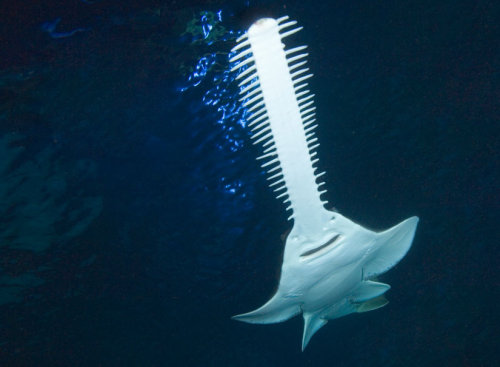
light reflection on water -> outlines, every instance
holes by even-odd
[[[216,123],[222,131],[222,140],[215,141],[215,147],[220,151],[235,153],[239,152],[245,145],[245,137],[247,133],[243,129],[246,125],[247,112],[238,100],[234,80],[237,74],[230,71],[231,67],[229,60],[233,55],[220,50],[221,41],[232,45],[242,32],[238,31],[228,30],[223,34],[217,37],[217,42],[209,35],[217,25],[219,30],[223,21],[223,10],[218,10],[213,17],[202,13],[199,23],[209,51],[201,56],[196,62],[191,73],[187,77],[183,85],[178,88],[178,92],[185,94],[198,87],[204,90],[201,100],[203,104],[215,112]],[[220,177],[221,188],[230,194],[236,194],[243,185],[242,180],[231,180],[227,177]],[[247,196],[242,192],[243,197]],[[211,48],[212,44],[216,47]]]
[[[223,22],[223,11],[219,10],[209,16],[201,14],[198,22],[202,39],[195,41],[202,44],[199,58],[195,62],[190,73],[177,91],[190,101],[197,101],[203,108],[194,107],[190,112],[194,114],[191,123],[192,134],[201,137],[194,149],[200,152],[197,166],[194,170],[198,180],[209,180],[202,183],[204,190],[203,204],[212,216],[212,235],[206,234],[209,238],[197,245],[196,254],[197,271],[196,279],[204,284],[204,297],[214,297],[230,293],[237,286],[234,282],[234,274],[240,266],[240,259],[234,254],[245,246],[252,246],[251,241],[241,239],[249,228],[256,225],[249,222],[249,213],[254,207],[254,182],[258,173],[253,170],[248,170],[248,159],[252,159],[243,148],[248,148],[246,125],[247,112],[239,101],[237,82],[233,81],[238,73],[230,72],[232,66],[228,60],[234,55],[228,52],[242,32],[230,30]],[[217,31],[217,38],[212,33]]]

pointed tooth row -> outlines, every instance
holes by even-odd
[[[304,122],[309,119],[315,116],[315,109],[317,109],[313,106],[307,110],[301,111],[301,115],[303,122]]]
[[[242,104],[245,108],[246,107],[254,103],[263,98],[262,94],[259,94],[251,99],[246,101]]]
[[[274,144],[274,139],[271,139],[267,141],[268,142],[263,143],[263,147],[265,147],[271,144],[275,145]]]
[[[242,41],[247,38],[248,38],[248,34],[245,32],[244,34],[237,38],[236,42],[238,43]]]
[[[289,16],[284,16],[279,18],[275,21],[278,23],[279,25],[280,23],[289,19]]]
[[[317,120],[315,119],[314,118],[309,121],[307,121],[307,119],[303,119],[303,127],[305,128],[312,124]],[[314,117],[314,112],[312,115],[308,116],[308,119],[311,117]]]
[[[280,35],[281,39],[282,39],[293,34],[298,32],[304,28],[301,26],[283,33],[281,34]]]
[[[293,79],[297,76],[309,71],[309,68],[305,68],[298,70],[291,74],[291,78]]]
[[[321,186],[326,185],[326,182],[322,181],[321,182],[317,184],[317,185],[318,190]]]
[[[249,39],[244,40],[246,41],[241,42],[237,42],[237,45],[231,49],[231,52],[236,52],[236,51],[249,45],[250,45],[250,43]],[[245,35],[246,37],[246,34]]]
[[[265,154],[264,154],[256,158],[258,160],[260,160],[265,159],[269,157],[276,156],[277,154],[277,152],[273,152]]]
[[[318,189],[323,186],[326,186],[326,182],[322,180],[320,180],[322,181],[317,184]]]
[[[284,177],[274,182],[269,184],[269,187],[271,187],[281,184],[285,182]]]
[[[246,111],[250,112],[255,111],[255,110],[264,105],[264,100],[261,100],[261,101],[255,104]],[[265,111],[265,106],[263,108]]]
[[[242,67],[249,64],[250,63],[254,62],[255,60],[253,56],[249,57],[243,61],[242,61],[233,67],[232,67],[230,71],[233,72]]]
[[[301,89],[307,86],[309,84],[307,83],[303,83],[303,84],[295,86],[294,89],[295,93],[296,92]],[[294,84],[296,84],[295,81]]]
[[[269,132],[269,133],[265,135],[253,142],[253,144],[257,144],[267,139],[272,138],[272,132]]]
[[[304,130],[304,131],[306,134],[318,127],[318,124],[314,124],[316,125],[311,126]]]
[[[247,117],[247,121],[248,125],[246,126],[250,127],[253,126],[258,123],[263,121],[263,119],[267,118],[267,112],[266,114],[265,110],[263,114],[258,114],[254,113],[249,117]]]
[[[248,91],[258,86],[260,87],[260,82],[261,81],[257,80],[256,81],[250,84],[244,88],[240,90],[239,94],[243,94]]]
[[[294,86],[295,85],[303,81],[308,79],[314,75],[312,74],[308,74],[306,75],[301,77],[293,81]]]
[[[256,65],[255,64],[249,67],[238,75],[235,79],[236,80],[238,80],[249,74],[254,73],[256,69]]]
[[[279,199],[288,195],[288,192],[286,191],[276,197],[276,199]]]
[[[266,126],[270,126],[268,120],[265,121],[256,126],[251,129],[253,132],[257,131]]]
[[[251,117],[247,117],[247,121],[250,123],[248,125],[249,127],[254,125],[260,121],[261,121],[267,117],[267,113],[265,108],[263,106],[258,112],[254,112],[249,116]]]
[[[316,120],[315,118],[311,118],[315,116],[315,113],[312,113],[312,114],[306,117],[305,120],[303,117],[303,128],[306,128],[310,126],[312,124],[310,123],[314,123]],[[307,121],[307,122],[306,124],[305,121]],[[307,120],[311,119],[308,121]]]
[[[317,144],[313,144],[315,145],[309,147],[309,152],[310,152],[317,148],[317,146],[318,148],[320,144],[318,142]],[[323,174],[325,173],[324,171]]]
[[[287,59],[287,62],[289,65],[294,62],[302,58],[304,58],[308,56],[310,54],[306,53],[302,53],[302,54],[297,55]]]
[[[288,191],[285,183],[283,181],[280,186],[274,189],[273,188],[273,192],[277,193],[281,191],[286,190],[282,193],[287,193],[287,191]]]
[[[301,110],[301,117],[304,119],[307,114],[313,111],[315,111],[316,107],[312,107],[304,110]]]
[[[254,95],[261,92],[262,90],[260,86],[259,86],[253,90],[245,95],[245,96],[240,98],[239,101],[239,102],[243,102],[244,100],[249,98]],[[241,95],[241,92],[240,93]]]
[[[263,153],[267,153],[272,151],[277,149],[276,148],[275,144],[274,143],[273,145],[272,145],[264,150]]]
[[[315,112],[309,112],[308,114],[304,113],[303,113],[301,117],[302,117],[302,121],[304,125],[306,125],[306,121],[308,125],[311,121],[308,120],[314,120],[315,122]]]
[[[319,158],[314,158],[316,159],[312,160],[311,164],[312,162],[312,165],[316,164],[319,160]]]
[[[297,24],[297,21],[290,21],[279,25],[278,28],[280,30],[282,30],[283,29]]]
[[[263,168],[267,167],[276,163],[279,163],[279,159],[277,158],[275,158],[261,165],[262,169]]]
[[[261,109],[252,113],[251,114],[249,118],[248,116],[248,121],[253,120],[259,117],[260,119],[261,115],[262,114],[266,114],[267,111],[265,107],[262,107]]]
[[[314,136],[314,132],[310,132],[312,133],[306,134],[306,140]]]
[[[242,58],[243,57],[251,53],[252,51],[250,47],[249,49],[242,51],[233,57],[229,60],[231,63]]]
[[[271,129],[270,125],[265,128],[255,133],[251,136],[251,139],[254,139],[271,130]]]
[[[281,167],[280,165],[276,165],[276,166],[268,170],[267,172],[270,173],[274,172],[279,170],[281,173]]]
[[[252,116],[248,119],[253,121],[251,121],[248,125],[248,127],[250,127],[256,124],[265,119],[268,119],[268,117],[267,113],[264,113],[255,119],[255,120],[252,120],[253,118],[257,116]]]
[[[319,179],[317,178],[321,177],[326,174],[326,171],[324,171],[320,173],[314,176],[316,177],[314,178]]]
[[[315,96],[314,94],[310,94],[301,98],[299,97],[302,95],[306,94],[309,91],[304,91],[296,95],[296,96],[298,100],[298,104],[300,105],[304,102],[305,102],[310,99],[311,99]],[[303,92],[307,92],[305,93]]]
[[[307,48],[307,46],[303,45],[304,46],[300,46],[289,49],[285,51],[286,56],[287,55],[297,52],[301,51]]]
[[[278,172],[278,173],[271,176],[266,179],[270,181],[271,181],[275,179],[281,177],[279,176],[283,176],[283,173],[282,172]]]
[[[289,71],[291,71],[297,68],[306,64],[307,62],[308,61],[304,61],[297,63],[291,66],[289,66]]]
[[[246,84],[250,82],[257,77],[257,74],[254,69],[252,74],[238,84],[239,87],[241,87]]]
[[[284,192],[287,192],[287,188],[285,184],[283,184],[277,188],[272,191],[274,192],[278,192],[284,190],[286,191]]]
[[[299,106],[301,111],[306,109],[308,107],[314,104],[314,101],[311,101],[307,102],[306,100],[306,103],[302,104],[304,102],[300,101],[302,102],[299,102]]]
[[[302,96],[307,94],[310,93],[310,90],[306,90],[295,94],[296,98],[298,99]]]
[[[313,143],[314,143],[318,141],[318,139],[319,138],[315,137],[313,138],[308,141],[307,142],[308,146]]]

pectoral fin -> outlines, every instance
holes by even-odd
[[[292,299],[284,298],[277,294],[261,307],[251,312],[234,316],[233,315],[232,319],[249,323],[260,324],[266,324],[283,322],[298,314],[301,310],[299,305]]]
[[[404,221],[385,231],[376,234],[375,248],[373,254],[373,259],[364,266],[364,275],[365,279],[371,278],[387,271],[399,262],[405,255],[411,246],[418,221],[418,217],[410,217]]]

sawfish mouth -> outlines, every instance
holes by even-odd
[[[304,252],[299,257],[303,260],[305,260],[316,257],[322,254],[328,252],[341,238],[341,234],[337,234],[328,240],[323,244],[317,247]]]

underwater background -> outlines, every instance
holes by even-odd
[[[394,1],[175,1],[47,0],[0,3],[0,366],[500,366],[499,202],[499,3],[492,0]],[[301,352],[302,317],[272,325],[250,325],[230,320],[230,316],[255,309],[266,301],[277,287],[283,247],[281,237],[291,226],[284,209],[269,190],[245,125],[245,114],[236,101],[237,86],[229,72],[228,54],[236,39],[257,17],[287,15],[305,29],[289,39],[292,45],[308,44],[311,89],[316,95],[320,167],[325,169],[329,204],[344,215],[369,228],[383,230],[414,214],[421,218],[411,250],[397,266],[380,278],[393,287],[386,295],[390,303],[383,309],[333,320],[315,335],[305,352]]]

